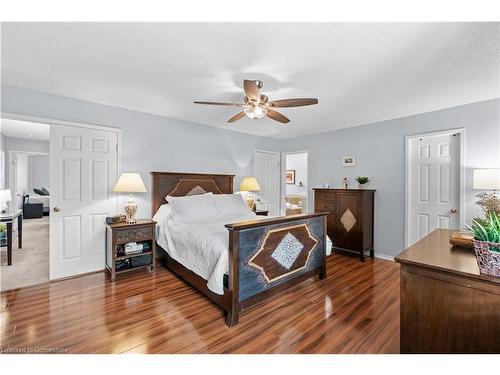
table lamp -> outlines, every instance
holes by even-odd
[[[129,197],[127,203],[125,207],[126,219],[128,224],[135,224],[136,220],[135,216],[137,211],[137,205],[133,197],[132,193],[140,193],[147,192],[146,188],[141,177],[139,173],[122,173],[119,179],[113,188],[113,192],[122,193],[129,193]]]
[[[4,189],[6,190],[0,190],[0,211],[1,213],[5,213],[8,209],[8,204],[6,203],[12,200],[11,195],[11,193],[9,189]]]
[[[248,207],[252,210],[254,210],[255,202],[254,198],[255,194],[254,193],[260,191],[261,189],[255,177],[244,177],[240,185],[240,191],[246,191],[251,192],[254,194],[248,194],[247,198],[246,199]]]
[[[495,195],[496,190],[500,190],[500,168],[496,169],[490,168],[488,169],[477,169],[473,170],[473,189],[478,190],[492,190]]]

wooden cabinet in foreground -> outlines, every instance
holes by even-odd
[[[452,247],[449,243],[451,230],[437,229],[395,258],[401,264],[400,307],[400,353],[500,353],[500,278],[480,274],[473,249]]]

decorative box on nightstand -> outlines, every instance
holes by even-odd
[[[140,219],[134,224],[128,224],[124,222],[111,224],[107,224],[106,237],[106,269],[110,274],[113,282],[118,274],[135,270],[147,268],[153,273],[155,269],[156,250],[155,235],[155,226],[156,222],[148,219]],[[131,243],[135,243],[144,249],[125,253],[126,245]]]
[[[269,211],[267,210],[256,210],[254,211],[256,215],[261,216],[268,216]]]

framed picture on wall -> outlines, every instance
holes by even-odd
[[[286,184],[295,184],[295,175],[296,171],[294,170],[286,170],[285,176],[286,178]]]
[[[342,166],[345,167],[352,167],[356,166],[356,157],[354,156],[343,156],[342,161]]]

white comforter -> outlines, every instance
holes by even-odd
[[[169,254],[174,259],[206,280],[208,288],[215,293],[219,294],[223,294],[223,278],[225,273],[228,273],[228,256],[229,236],[224,224],[267,218],[257,216],[253,213],[229,217],[219,218],[182,224],[175,224],[172,220],[166,219],[157,221],[157,241]]]

